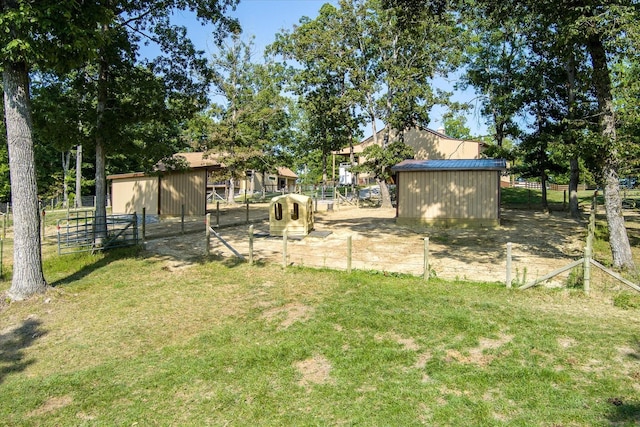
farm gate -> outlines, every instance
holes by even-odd
[[[132,246],[139,244],[137,214],[111,215],[106,215],[107,236],[100,246],[96,245],[96,223],[102,219],[97,218],[92,210],[72,212],[66,219],[59,220],[57,224],[57,234],[58,254],[66,254],[99,250],[106,250],[119,247]]]

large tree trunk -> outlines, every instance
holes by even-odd
[[[98,66],[97,98],[96,119],[96,142],[95,153],[96,157],[95,164],[96,169],[95,174],[95,231],[96,235],[95,240],[95,245],[101,247],[107,235],[106,210],[106,175],[105,171],[106,167],[105,138],[106,119],[105,115],[108,99],[108,64],[103,51]]]
[[[570,124],[569,131],[569,137],[567,143],[569,145],[571,154],[570,163],[569,198],[569,211],[572,218],[577,219],[580,217],[578,194],[579,174],[579,164],[577,155],[575,154],[577,143],[572,131],[573,123],[576,118],[575,84],[576,76],[576,62],[574,52],[574,46],[570,46],[568,53],[568,58],[566,66],[568,89],[568,117]]]
[[[578,195],[579,173],[579,168],[578,159],[574,157],[570,159],[570,170],[569,193],[569,209],[571,217],[577,219],[580,217],[579,202]]]
[[[9,161],[14,226],[14,258],[12,282],[8,295],[11,299],[22,300],[35,294],[44,292],[47,288],[42,269],[39,205],[38,201],[34,151],[32,135],[32,124],[29,97],[29,81],[27,65],[23,62],[6,64],[3,71],[4,104]]]
[[[632,269],[634,265],[629,241],[622,212],[622,204],[619,186],[618,166],[620,161],[618,148],[613,103],[611,91],[611,83],[605,49],[598,35],[590,35],[587,45],[592,60],[593,70],[593,85],[596,93],[601,119],[601,132],[605,145],[605,151],[603,157],[602,175],[605,181],[604,193],[606,214],[609,231],[609,241],[612,252],[614,268]]]
[[[386,208],[391,208],[392,206],[390,194],[389,189],[386,182],[382,179],[376,178],[376,181],[380,189],[381,201],[381,207]],[[375,122],[375,117],[372,117],[372,122],[373,141],[374,145],[378,145],[377,128]],[[383,149],[386,148],[386,142],[383,142]],[[388,134],[388,128],[386,133]],[[386,138],[388,142],[388,136]]]
[[[228,182],[229,182],[228,188],[227,199],[227,203],[231,205],[236,204],[235,197],[235,180],[234,176],[235,170],[231,170],[231,175]]]

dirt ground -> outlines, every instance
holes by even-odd
[[[515,286],[542,276],[581,257],[585,243],[586,223],[568,218],[565,212],[546,213],[520,210],[503,210],[501,225],[495,228],[416,228],[395,225],[395,209],[343,207],[330,211],[322,204],[314,215],[315,227],[311,234],[301,239],[288,239],[286,264],[347,270],[347,239],[352,236],[352,269],[423,275],[424,269],[425,237],[429,237],[428,256],[431,275],[442,278],[505,282],[506,276],[506,242],[512,242],[512,279]],[[164,222],[157,224],[146,239],[146,250],[155,256],[165,259],[169,270],[186,268],[201,259],[205,252],[205,228],[201,223],[187,226],[185,233],[167,237],[152,237],[163,232],[175,234],[176,225]],[[254,232],[253,245],[254,261],[284,264],[284,243],[282,238],[269,236],[268,212],[265,205],[264,209],[251,207],[251,219]],[[214,226],[222,239],[245,258],[249,256],[249,233],[244,210],[234,215],[220,215],[219,227]],[[210,243],[210,256],[230,260],[236,257],[222,241],[212,235]],[[551,286],[562,284],[567,274],[546,282]]]

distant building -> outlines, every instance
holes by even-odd
[[[205,215],[207,208],[207,204],[219,200],[226,200],[229,189],[229,181],[220,178],[225,174],[226,167],[217,155],[207,155],[201,151],[190,153],[176,153],[171,162],[159,163],[156,168],[156,173],[146,174],[141,172],[111,175],[106,178],[111,181],[112,209],[113,213],[141,213],[143,208],[151,215],[195,215]],[[294,192],[298,175],[286,167],[278,167],[272,172],[247,171],[234,187],[238,195],[245,192]]]
[[[485,147],[485,143],[477,141],[462,140],[445,135],[442,128],[436,131],[427,128],[417,127],[403,132],[404,143],[414,149],[414,159],[418,160],[435,159],[479,159]],[[339,184],[368,184],[369,174],[360,174],[355,181],[350,172],[351,163],[350,159],[353,152],[354,164],[359,165],[367,161],[363,153],[366,148],[374,144],[374,137],[370,136],[354,146],[352,151],[350,146],[332,152],[333,162],[333,176],[336,176],[336,163],[338,167]],[[379,146],[383,144],[386,128],[377,132],[377,142]],[[400,138],[399,132],[391,130],[388,143],[396,141]]]

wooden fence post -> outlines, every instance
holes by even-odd
[[[250,222],[249,219],[249,204],[247,200],[246,205],[246,223],[248,224]]]
[[[218,200],[216,203],[216,227],[219,227],[220,221],[220,203]]]
[[[512,285],[512,280],[511,276],[512,266],[512,243],[508,241],[507,246],[506,271],[506,287],[511,289]]]
[[[181,206],[181,233],[184,234],[185,232],[184,224],[185,222],[185,206],[183,203]]]
[[[591,253],[592,249],[588,243],[585,249],[584,260],[583,282],[584,290],[585,294],[589,295],[590,289],[590,285],[591,263],[591,258],[592,254]]]
[[[423,266],[423,277],[425,281],[428,281],[430,277],[429,256],[429,237],[425,237],[424,239]]]
[[[287,240],[288,240],[287,236],[287,232],[286,227],[283,233],[283,247],[282,252],[283,250],[283,255],[282,262],[283,268],[287,268]]]
[[[143,207],[142,210],[142,238],[143,244],[145,243],[146,239],[146,207]]]
[[[254,234],[254,226],[250,224],[249,231],[249,264],[253,266],[254,258],[253,254]]]
[[[211,224],[210,217],[210,213],[207,213],[206,216],[206,222],[205,220],[206,226],[206,256],[208,257],[210,254],[210,228]]]
[[[352,237],[350,234],[347,238],[347,272],[351,274],[352,268]]]

